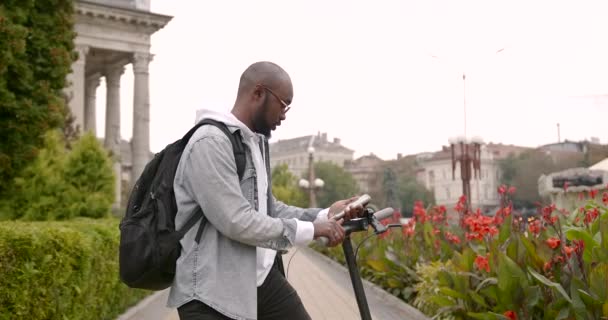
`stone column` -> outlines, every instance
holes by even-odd
[[[85,131],[90,131],[93,135],[97,135],[96,128],[96,90],[100,83],[100,74],[95,74],[87,78],[85,92],[85,99],[86,103],[85,106],[85,110],[84,127]]]
[[[149,77],[148,66],[153,57],[150,53],[144,52],[138,52],[133,54],[134,90],[133,121],[133,132],[131,145],[132,149],[132,161],[131,184],[134,184],[145,167],[149,159],[150,148],[149,144],[150,128],[149,130],[150,116],[149,89]]]
[[[117,210],[120,206],[121,200],[121,156],[120,152],[121,148],[120,121],[120,78],[124,71],[124,65],[108,67],[105,71],[104,75],[106,79],[107,92],[106,99],[106,113],[105,136],[104,144],[106,148],[111,151],[113,159],[113,164],[116,180],[115,191],[116,195],[113,209]]]
[[[89,50],[89,46],[77,45],[75,49],[78,53],[78,60],[72,64],[72,72],[68,76],[68,82],[70,86],[68,97],[70,95],[69,106],[74,118],[74,127],[82,131],[84,127],[85,99],[85,80],[86,56]]]

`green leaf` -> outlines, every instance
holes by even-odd
[[[441,287],[440,289],[439,287],[439,292],[443,294],[454,298],[466,300],[467,296],[462,293],[456,291],[450,288],[445,287]]]
[[[574,311],[575,316],[577,320],[584,320],[588,319],[588,315],[587,308],[579,294],[579,290],[585,287],[585,285],[580,278],[574,277],[571,282],[570,293],[572,297],[572,307]]]
[[[499,244],[504,244],[507,239],[511,236],[512,226],[512,220],[513,216],[511,215],[507,217],[500,228],[498,240],[499,240]]]
[[[489,277],[491,278],[487,278],[480,283],[478,285],[475,290],[475,292],[479,292],[482,289],[488,286],[498,284],[498,279],[494,277]]]
[[[371,267],[376,271],[383,272],[387,271],[387,268],[385,263],[381,260],[373,260],[369,259],[371,260],[367,260],[367,264]]]
[[[562,308],[555,319],[555,320],[559,320],[566,319],[569,315],[570,311],[569,307],[565,307],[563,308]]]
[[[589,293],[581,289],[578,289],[578,292],[579,296],[583,301],[588,308],[594,307],[595,306],[603,304],[600,300],[593,296]]]
[[[570,303],[572,303],[572,301],[564,289],[561,285],[561,284],[553,282],[547,278],[533,270],[532,268],[528,267],[528,270],[532,276],[542,283],[550,287],[552,287],[556,289],[564,298],[566,300]]]
[[[591,292],[597,296],[600,301],[608,301],[608,263],[600,263],[591,269],[590,276],[590,288]]]
[[[401,287],[403,283],[400,281],[393,278],[389,278],[387,281],[388,286],[391,288],[397,288]]]
[[[537,268],[541,268],[543,265],[543,260],[539,257],[537,253],[536,248],[532,242],[526,237],[522,234],[521,236],[520,234],[520,240],[526,250],[528,257],[534,264]]]
[[[456,302],[444,296],[433,296],[429,298],[430,301],[441,307],[455,306]]]
[[[499,256],[498,284],[498,287],[504,292],[512,292],[516,286],[525,288],[527,285],[527,280],[524,271],[510,258],[506,254],[502,253]]]
[[[526,305],[530,308],[532,308],[538,304],[540,300],[541,295],[541,291],[539,286],[530,286],[526,288],[525,287],[524,292],[526,300]]]
[[[478,305],[484,308],[489,309],[489,307],[485,300],[482,296],[477,293],[473,291],[469,291],[468,293],[474,302]]]

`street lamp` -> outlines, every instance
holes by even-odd
[[[470,181],[473,177],[477,179],[479,177],[481,161],[481,145],[483,142],[480,137],[475,137],[471,139],[467,139],[463,137],[456,137],[458,138],[449,139],[451,150],[451,155],[453,176],[453,180],[455,180],[456,163],[460,163],[460,170],[463,194],[466,198],[465,207],[466,211],[470,209],[471,199]]]
[[[315,192],[320,189],[324,187],[324,181],[318,178],[315,178],[314,167],[314,149],[311,145],[307,150],[309,155],[308,164],[308,170],[309,178],[308,180],[304,179],[299,179],[299,186],[303,189],[307,190],[309,193],[310,207],[314,208],[317,207],[316,196]]]

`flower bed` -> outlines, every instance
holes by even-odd
[[[484,216],[479,210],[467,211],[463,197],[455,208],[459,218],[448,223],[446,208],[441,206],[426,208],[419,201],[414,208],[414,217],[405,224],[400,233],[396,230],[364,243],[359,250],[358,261],[364,276],[429,315],[445,319],[608,319],[608,194],[594,191],[581,195],[590,199],[586,205],[572,212],[558,209],[553,205],[539,206],[537,217],[524,218],[513,211],[511,198],[516,189],[503,186],[498,190],[501,196],[501,208],[492,216]],[[339,261],[343,261],[340,247],[322,250]],[[358,244],[363,236],[355,235],[353,240]]]

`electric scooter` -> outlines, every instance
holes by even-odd
[[[346,235],[342,244],[343,249],[352,284],[360,315],[362,320],[372,320],[363,285],[357,264],[355,255],[353,249],[350,235],[354,232],[358,232],[367,231],[370,225],[376,235],[386,232],[391,227],[401,227],[401,224],[395,224],[383,225],[380,221],[385,219],[391,217],[394,212],[393,208],[386,208],[375,212],[373,209],[366,207],[364,215],[358,218],[352,219],[343,223],[343,228],[345,229]],[[352,204],[355,205],[367,205],[371,199],[368,195],[363,195]],[[332,218],[339,221],[344,215],[343,211]],[[327,244],[327,239],[321,239],[321,243]]]

